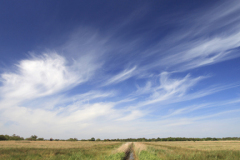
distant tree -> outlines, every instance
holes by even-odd
[[[8,136],[8,140],[24,140],[24,138],[16,135],[16,134],[11,135],[13,136]],[[6,137],[6,136],[5,135],[5,137]]]
[[[101,139],[99,138],[97,138],[96,141],[101,141]]]
[[[31,141],[36,141],[37,140],[37,136],[36,135],[32,135],[31,137],[25,139]]]
[[[205,138],[206,141],[212,140],[212,138],[210,137]]]
[[[10,136],[9,135],[5,135],[5,138],[8,140],[10,140]]]
[[[95,141],[95,138],[93,137],[89,140],[91,141]]]
[[[7,140],[7,139],[4,135],[0,135],[0,141],[3,140]]]
[[[32,135],[31,138],[32,141],[36,141],[37,140],[37,136],[36,135]]]
[[[39,138],[36,140],[41,141],[45,140],[43,139],[45,138]]]
[[[70,138],[66,141],[78,141],[78,139],[76,138]]]

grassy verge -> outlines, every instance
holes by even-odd
[[[137,160],[158,160],[160,159],[157,154],[157,153],[154,148],[150,147],[152,148],[148,147],[142,143],[137,142],[139,143],[134,143],[134,147],[133,147],[136,159]]]
[[[125,153],[123,152],[119,153],[113,154],[112,155],[108,155],[103,157],[104,160],[121,160],[125,157]]]
[[[160,160],[160,159],[155,151],[149,150],[146,151],[144,150],[140,152],[137,156],[138,160]]]

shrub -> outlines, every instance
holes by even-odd
[[[78,141],[78,139],[76,138],[71,138],[66,141]]]
[[[45,138],[39,138],[36,140],[41,141],[45,140],[43,139]]]
[[[37,140],[37,136],[36,135],[32,135],[30,138],[26,138],[26,140],[35,141]]]
[[[89,140],[91,141],[95,141],[95,138],[93,137]]]
[[[14,134],[11,136],[5,135],[5,137],[9,140],[24,140],[24,138],[16,135]]]
[[[0,135],[0,141],[3,140],[7,140],[7,139],[4,135]]]

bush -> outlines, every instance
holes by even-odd
[[[37,140],[37,136],[36,135],[32,135],[30,138],[26,138],[26,140],[35,141]]]
[[[4,135],[0,135],[0,141],[3,140],[7,140],[7,139]]]
[[[91,141],[95,141],[95,138],[93,137],[89,140]]]
[[[10,136],[9,135],[5,135],[6,140],[10,140]]]
[[[78,139],[76,138],[71,138],[66,141],[78,141]]]
[[[24,140],[24,138],[16,135],[14,133],[12,136],[6,135],[4,136],[8,139],[6,140]]]
[[[45,140],[43,139],[45,138],[39,138],[36,140],[41,141]]]

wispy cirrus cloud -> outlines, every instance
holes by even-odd
[[[139,94],[139,92],[142,94],[148,93],[150,94],[146,101],[142,101],[139,105],[140,106],[144,106],[156,103],[163,102],[167,100],[179,98],[181,99],[187,96],[187,92],[191,87],[195,86],[198,82],[202,80],[207,77],[200,76],[202,77],[192,78],[191,79],[190,75],[186,75],[185,77],[177,79],[170,78],[170,73],[166,72],[163,72],[160,74],[159,85],[150,87],[149,83],[142,89],[138,89],[136,93],[137,94]]]
[[[161,65],[165,65],[179,68],[175,70],[183,70],[183,71],[199,67],[216,63],[239,57],[239,55],[234,52],[234,48],[235,49],[240,46],[240,38],[239,40],[240,33],[237,33],[227,37],[221,36],[223,37],[218,37],[211,39],[207,39],[197,42],[197,44],[192,44],[189,46],[196,46],[186,50],[179,52],[181,53],[176,53],[169,56],[165,57],[161,60]]]
[[[146,112],[144,113],[143,111],[139,110],[133,110],[130,112],[131,113],[127,115],[116,120],[119,121],[129,121],[137,119],[142,117],[147,114]]]
[[[168,118],[174,116],[185,114],[192,112],[196,110],[201,109],[207,107],[211,106],[209,105],[211,104],[200,104],[198,105],[194,105],[186,107],[183,107],[179,109],[174,110],[169,114],[162,117],[163,118]]]
[[[162,39],[152,47],[147,49],[143,53],[146,58],[153,57],[154,59],[151,64],[148,64],[144,66],[140,66],[144,69],[149,70],[159,68],[169,71],[176,72],[182,72],[187,71],[205,66],[210,65],[236,58],[240,56],[238,53],[239,51],[240,42],[239,38],[240,32],[239,28],[240,24],[239,21],[240,5],[235,1],[229,3],[227,2],[220,3],[213,7],[210,7],[202,13],[202,10],[197,10],[188,16],[184,20],[176,21],[176,25],[182,26],[181,28],[173,32]]]
[[[193,123],[203,127],[204,122],[213,122],[209,119],[218,120],[239,111],[235,105],[239,103],[239,99],[234,99],[236,92],[231,92],[231,97],[227,101],[217,102],[211,99],[216,93],[220,97],[227,96],[220,91],[234,90],[239,87],[238,83],[224,81],[224,74],[221,78],[224,83],[220,83],[216,77],[210,76],[214,70],[202,70],[203,66],[210,67],[218,63],[240,57],[238,53],[240,44],[239,16],[240,4],[232,2],[231,4],[211,7],[206,10],[196,10],[178,19],[174,19],[164,26],[157,20],[161,19],[165,20],[172,15],[163,15],[158,19],[150,20],[153,27],[146,26],[136,29],[137,24],[145,24],[145,20],[141,21],[142,16],[134,14],[142,12],[147,17],[148,11],[145,7],[143,12],[139,10],[124,20],[121,25],[112,25],[118,27],[103,31],[96,27],[80,27],[72,32],[63,45],[55,47],[56,51],[51,51],[18,61],[15,66],[15,70],[0,73],[1,78],[0,95],[0,129],[10,133],[11,129],[37,131],[43,135],[51,135],[43,132],[41,128],[47,128],[49,133],[60,134],[64,136],[58,138],[68,138],[73,135],[88,137],[90,133],[102,134],[100,138],[121,137],[126,133],[130,133],[134,136],[152,136],[160,133],[159,126],[167,131],[160,131],[166,136],[171,136],[173,126],[180,130],[182,126],[191,130]],[[125,32],[125,28],[134,28],[134,32],[147,31],[127,37],[133,30]],[[219,110],[212,110],[217,106],[224,105],[231,107]],[[196,112],[206,110],[206,112],[200,114]],[[129,137],[131,134],[126,134],[124,138]],[[133,22],[135,27],[129,27]],[[165,29],[170,31],[165,34]]]
[[[134,71],[135,71],[137,67],[135,65],[134,67],[130,69],[126,69],[120,73],[116,75],[115,75],[108,80],[107,81],[107,82],[103,84],[103,86],[113,84],[115,84],[125,80],[131,77],[137,73],[134,73]]]

